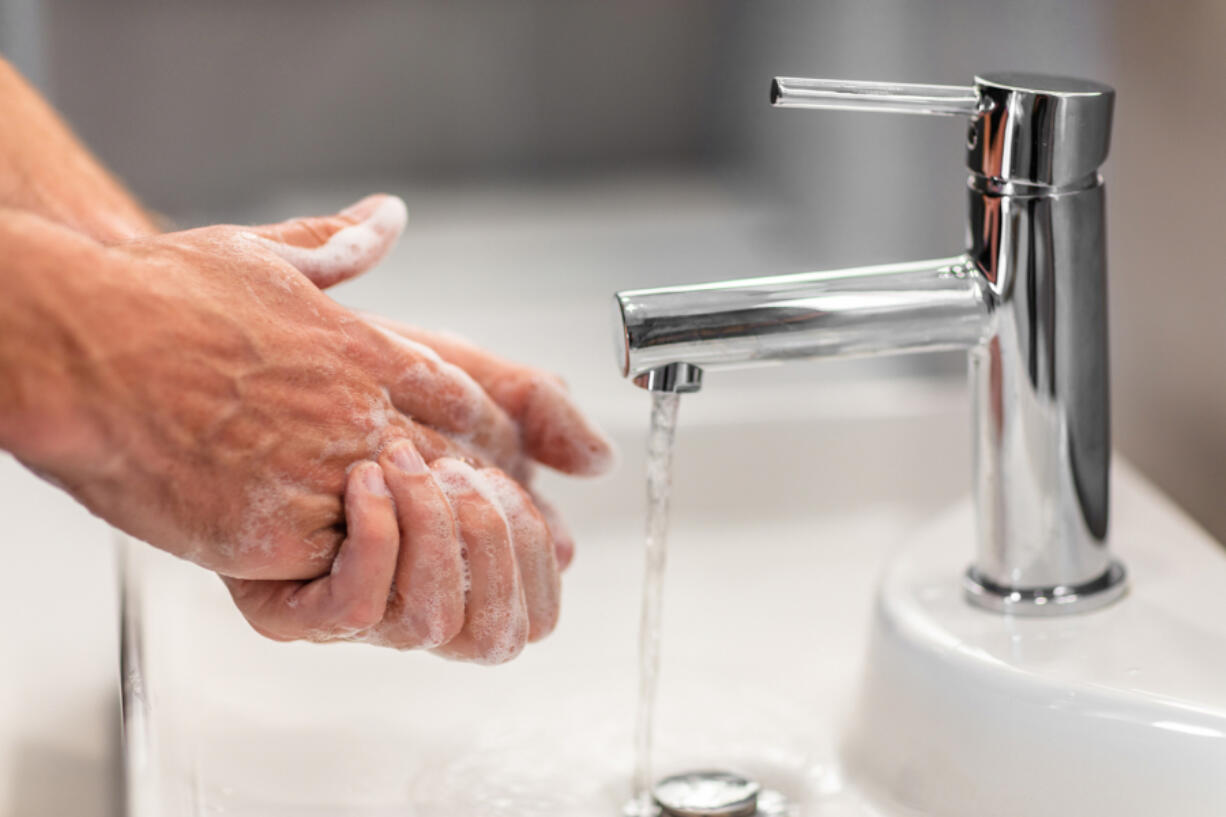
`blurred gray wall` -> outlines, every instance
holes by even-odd
[[[961,247],[964,203],[961,122],[928,118],[771,110],[766,103],[767,80],[776,73],[967,84],[976,71],[1010,68],[1082,75],[1112,83],[1119,91],[1113,151],[1104,171],[1108,182],[1115,434],[1119,448],[1221,538],[1226,536],[1226,281],[1215,238],[1226,207],[1226,90],[1226,3],[1198,0],[1157,6],[1137,0],[943,0],[836,0],[811,2],[709,0],[437,1],[220,0],[204,3],[139,0],[0,0],[0,46],[25,59],[85,138],[152,205],[173,212],[242,201],[270,187],[394,177],[448,182],[609,174],[636,168],[704,168],[781,202],[789,215],[774,226],[781,256],[796,269],[942,255]],[[42,49],[10,25],[34,26],[41,19],[45,35]]]
[[[42,10],[42,0],[0,0],[0,51],[23,72],[30,81],[39,86],[46,86]]]
[[[458,180],[612,170],[627,164],[664,164],[700,160],[711,143],[709,128],[714,97],[703,92],[730,31],[722,20],[729,3],[718,0],[567,0],[446,0],[349,0],[217,0],[213,3],[164,0],[43,0],[51,94],[91,145],[154,206],[173,212],[272,186],[362,177]]]

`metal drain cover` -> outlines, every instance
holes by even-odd
[[[657,782],[653,789],[653,797],[665,815],[672,817],[749,817],[757,812],[757,802],[761,787],[757,782],[733,773],[713,770],[699,770],[667,777]]]

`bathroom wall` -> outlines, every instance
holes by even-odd
[[[1112,23],[1111,81],[1119,88],[1113,156],[1107,171],[1112,186],[1109,210],[1116,434],[1123,451],[1218,537],[1226,542],[1226,268],[1220,236],[1226,213],[1226,64],[1226,3],[1198,0],[1162,7],[1161,14],[1141,0],[1119,2]]]
[[[45,86],[94,148],[155,206],[173,212],[199,207],[202,202],[230,203],[270,186],[364,177],[456,181],[614,171],[629,166],[701,162],[709,142],[709,95],[702,92],[729,31],[721,22],[729,0],[518,2],[399,0],[217,0],[208,3],[156,0],[41,0],[48,59]]]
[[[966,83],[979,70],[1018,68],[1083,75],[1108,81],[1119,90],[1113,151],[1103,171],[1108,181],[1115,437],[1119,448],[1209,528],[1226,539],[1226,371],[1218,360],[1226,344],[1226,281],[1214,236],[1226,203],[1225,106],[1226,5],[1208,0],[1163,5],[1160,15],[1142,0],[1012,0],[755,0],[618,0],[487,2],[259,0],[196,3],[149,0],[0,0],[0,47],[30,70],[99,153],[152,205],[172,213],[228,210],[271,189],[358,179],[412,179],[431,184],[475,185],[494,179],[531,181],[699,172],[725,180],[750,202],[774,202],[770,247],[779,271],[947,254],[963,243],[962,123],[951,119],[770,110],[766,102],[767,79],[775,73]]]

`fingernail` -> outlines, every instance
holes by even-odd
[[[390,452],[390,457],[393,464],[406,474],[418,474],[427,472],[428,468],[420,454],[411,442],[405,441],[393,446]]]
[[[385,481],[381,470],[377,464],[372,463],[363,466],[363,471],[361,475],[362,484],[366,490],[372,494],[390,497],[391,493]]]

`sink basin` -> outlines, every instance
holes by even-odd
[[[1226,586],[1226,558],[1218,545],[1126,467],[1116,467],[1113,549],[1130,570],[1130,594],[1107,608],[1086,614],[1044,619],[1000,617],[968,606],[951,578],[963,565],[974,522],[970,502],[961,503],[919,535],[889,564],[877,597],[865,670],[842,753],[846,775],[904,814],[1023,816],[1052,810],[1081,815],[1221,815],[1226,807],[1226,637],[1222,588]]]
[[[612,477],[594,482],[553,480],[548,492],[566,509],[580,548],[565,579],[562,620],[556,632],[504,667],[478,667],[360,645],[280,644],[260,638],[243,621],[216,577],[136,542],[127,547],[125,669],[129,811],[135,815],[418,815],[611,817],[629,797],[637,671],[637,630],[642,561],[646,395],[628,386],[625,423],[610,422],[625,459]],[[851,384],[834,395],[782,385],[767,414],[757,404],[764,392],[729,382],[722,394],[702,395],[682,403],[664,620],[657,767],[661,775],[698,766],[731,766],[785,792],[809,813],[816,804],[872,814],[840,780],[836,754],[841,716],[853,697],[876,578],[887,554],[910,529],[963,491],[968,460],[963,389],[881,384],[862,394]]]
[[[1226,801],[1226,628],[1218,589],[1226,585],[1226,563],[1214,544],[1124,465],[1116,468],[1115,546],[1132,573],[1133,592],[1111,608],[1079,617],[1019,621],[972,609],[961,601],[960,577],[973,551],[965,495],[969,461],[964,387],[918,382],[853,384],[823,391],[791,381],[764,400],[762,390],[716,389],[683,401],[665,603],[656,767],[660,775],[697,767],[730,767],[788,795],[797,815],[1028,814],[1055,803],[1084,815],[1209,814]],[[215,577],[136,543],[126,547],[124,675],[129,814],[136,815],[414,815],[418,817],[613,817],[630,794],[642,529],[645,396],[628,390],[634,410],[614,431],[627,458],[615,476],[597,482],[548,485],[570,516],[581,549],[565,581],[562,621],[556,633],[504,667],[477,667],[359,645],[278,644],[250,632]]]

